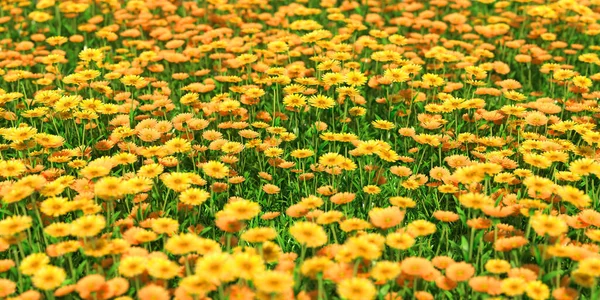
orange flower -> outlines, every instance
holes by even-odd
[[[261,219],[266,220],[270,220],[274,219],[280,215],[282,213],[278,212],[265,212],[261,217]]]
[[[275,185],[269,184],[267,184],[262,187],[263,191],[268,194],[277,194],[280,192],[280,188]]]
[[[69,285],[61,287],[56,290],[55,289],[54,296],[57,297],[63,297],[75,291],[76,287],[76,285],[72,285]]]
[[[524,268],[513,268],[507,273],[508,277],[513,278],[518,278],[527,282],[535,280],[537,278],[537,274],[534,272],[528,269]]]
[[[353,193],[341,192],[343,193],[338,193],[333,195],[330,197],[330,201],[334,203],[339,205],[348,203],[352,202],[355,198],[355,194]]]
[[[0,273],[6,272],[7,271],[11,268],[15,266],[15,262],[13,260],[9,259],[3,259],[5,260],[0,260]]]
[[[483,218],[475,218],[477,219],[473,219],[467,220],[467,225],[472,228],[475,229],[484,229],[488,228],[492,225],[491,220]]]
[[[434,299],[433,295],[428,292],[424,291],[417,291],[415,294],[415,298],[418,300],[432,300]]]
[[[552,297],[556,299],[557,300],[573,300],[578,299],[579,293],[574,289],[566,287],[562,287],[555,289],[552,293]]]
[[[443,290],[449,291],[454,289],[457,285],[458,284],[454,281],[445,276],[441,276],[437,278],[436,277],[435,282],[437,287]]]
[[[13,281],[6,279],[1,278],[3,279],[0,279],[0,297],[6,297],[16,292],[16,285]]]
[[[102,286],[104,285],[105,281],[104,277],[95,273],[94,275],[89,275],[80,279],[77,283],[75,289],[78,293],[81,298],[86,299],[90,297],[92,293],[99,291]]]
[[[455,262],[452,258],[445,256],[437,256],[432,259],[432,264],[437,268],[443,270],[447,268],[451,265],[455,263]]]
[[[497,251],[503,251],[503,252],[512,250],[518,248],[519,248],[529,243],[529,241],[523,237],[519,236],[514,236],[516,237],[511,237],[501,238],[497,239],[494,243],[494,249]]]
[[[431,264],[427,259],[418,257],[410,257],[403,260],[401,264],[402,272],[405,274],[412,276],[421,276],[430,272],[434,268]]]
[[[243,223],[237,219],[230,216],[220,216],[222,217],[218,217],[215,221],[216,226],[223,231],[232,233],[237,232],[241,230],[243,226]]]
[[[128,291],[129,287],[129,283],[127,279],[120,277],[116,277],[107,281],[106,284],[110,286],[110,288],[109,288],[112,292],[114,296],[119,296],[126,293]]]
[[[397,226],[402,221],[404,217],[404,213],[399,208],[395,206],[384,208],[375,208],[370,211],[369,215],[371,222],[374,226],[379,228],[386,229]]]
[[[469,279],[474,275],[475,271],[474,267],[470,264],[463,262],[458,262],[460,263],[455,263],[449,266],[446,270],[446,276],[450,279],[457,282],[467,281]]]
[[[493,296],[498,295],[502,293],[501,286],[502,282],[494,277],[484,276],[477,276],[479,277],[474,277],[470,279],[468,284],[474,291],[482,293],[486,293]]]
[[[139,299],[142,300],[166,300],[171,299],[168,291],[166,290],[162,287],[152,284],[150,284],[140,289],[137,293]]]
[[[251,300],[255,299],[255,294],[249,287],[241,285],[232,285],[230,286],[229,286],[226,292],[228,296],[228,299],[233,300]]]
[[[434,218],[435,218],[443,222],[454,222],[458,220],[459,219],[459,215],[453,212],[447,211],[435,211],[433,214]]]

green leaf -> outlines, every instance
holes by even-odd
[[[547,282],[558,276],[561,276],[564,272],[565,274],[565,270],[555,270],[546,274],[542,277],[542,281]]]
[[[390,286],[391,285],[387,284],[385,285],[379,290],[379,294],[383,296],[387,295],[387,294],[390,289]]]
[[[88,263],[88,262],[84,260],[85,261],[82,261],[80,265],[77,268],[77,273],[80,274],[84,274],[84,272],[83,272],[86,267]]]
[[[465,236],[461,236],[461,243],[460,248],[463,253],[463,257],[468,257],[469,247],[469,243],[466,237]]]

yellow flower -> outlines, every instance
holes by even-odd
[[[26,230],[32,226],[32,218],[28,216],[23,216],[13,215],[4,219],[0,221],[0,236],[11,236]]]
[[[100,233],[104,229],[106,225],[106,221],[104,216],[98,215],[86,215],[88,216],[83,216],[71,222],[71,232],[73,236],[80,237],[91,237],[96,235]]]
[[[27,275],[32,275],[42,268],[50,263],[50,258],[44,253],[34,253],[29,255],[23,259],[18,267],[21,273]]]
[[[212,253],[204,256],[196,261],[195,272],[197,274],[209,274],[213,277],[221,282],[227,282],[231,281],[235,279],[234,272],[234,261],[229,253]]]
[[[148,259],[144,257],[140,256],[126,256],[120,260],[118,269],[118,273],[126,277],[133,277],[142,274],[147,268],[148,263]]]
[[[367,77],[365,75],[358,71],[351,71],[345,74],[345,81],[347,85],[354,86],[360,86],[364,85],[367,81]]]
[[[438,75],[437,74],[427,73],[422,76],[422,80],[424,84],[428,87],[430,86],[437,87],[444,85],[444,79]]]
[[[296,222],[291,226],[289,230],[291,235],[301,244],[307,247],[312,248],[321,246],[327,243],[328,238],[326,233],[322,227],[314,223],[306,222]]]
[[[322,95],[316,95],[311,97],[310,97],[308,101],[310,105],[316,108],[323,109],[327,109],[331,108],[335,106],[335,102],[334,99],[328,96]]]
[[[342,280],[337,286],[337,291],[340,296],[345,299],[352,300],[366,300],[375,299],[377,291],[374,285],[369,279],[356,277]]]
[[[230,202],[225,205],[222,212],[223,214],[234,218],[238,220],[247,220],[251,219],[255,217],[260,213],[261,209],[258,203],[243,199],[231,202]]]
[[[88,48],[83,50],[79,53],[79,58],[84,61],[93,61],[100,62],[104,57],[104,55],[101,50],[97,49]]]
[[[262,292],[269,294],[277,293],[281,293],[289,289],[293,286],[294,282],[292,275],[288,273],[280,271],[274,271],[268,270],[260,273],[255,274],[253,282],[257,289]]]
[[[566,222],[562,219],[555,216],[545,215],[541,215],[532,216],[530,219],[531,226],[538,235],[543,236],[548,235],[554,237],[562,235],[568,231],[568,226]]]
[[[66,272],[62,268],[49,265],[45,265],[40,269],[35,272],[32,278],[32,282],[35,287],[42,290],[51,290],[55,289],[61,285],[65,281],[66,277]]]
[[[202,165],[202,168],[205,173],[209,176],[214,178],[219,179],[226,177],[229,173],[229,168],[222,163],[217,161],[210,161]]]

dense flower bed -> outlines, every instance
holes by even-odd
[[[197,1],[138,0],[10,1],[0,2],[0,199],[0,298],[5,299],[246,299],[505,299],[598,299],[597,278],[600,274],[600,177],[599,146],[600,0],[529,1],[461,0],[402,1],[376,0],[219,0]]]

